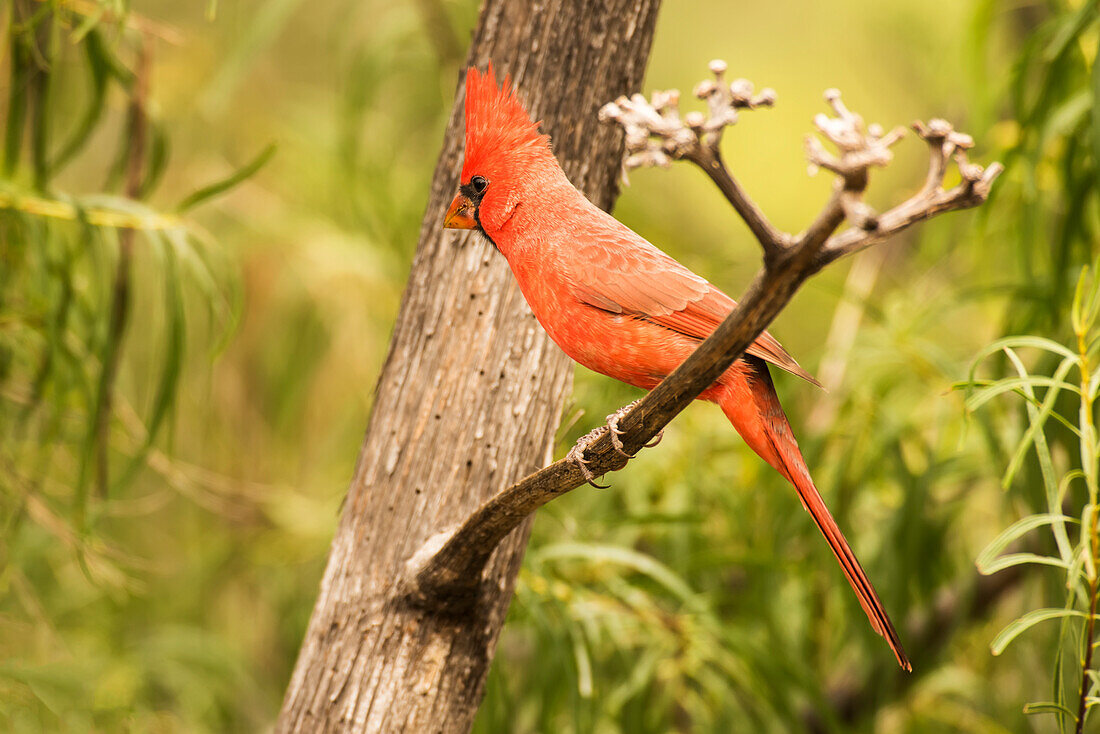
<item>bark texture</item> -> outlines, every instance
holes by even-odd
[[[442,231],[442,216],[455,191],[462,153],[462,90],[460,86],[437,168],[413,266],[377,391],[377,397],[315,607],[277,725],[278,732],[466,732],[473,721],[529,533],[529,519],[499,545],[470,603],[440,609],[409,602],[401,582],[407,560],[432,536],[461,522],[487,498],[546,463],[571,379],[572,365],[536,324],[504,261],[480,235]],[[608,209],[617,193],[622,133],[596,121],[600,104],[639,88],[649,51],[659,0],[550,0],[536,4],[517,0],[486,0],[467,61],[483,68],[490,58],[499,73],[509,73],[532,114],[553,137],[555,151],[571,180],[597,204]]]

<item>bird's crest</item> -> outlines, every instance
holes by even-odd
[[[474,67],[469,68],[466,79],[465,121],[466,125],[465,155],[462,176],[464,182],[477,173],[485,175],[489,169],[496,168],[507,160],[536,158],[545,156],[552,159],[549,149],[549,136],[538,132],[538,122],[534,122],[510,86],[510,77],[505,75],[502,86],[498,86],[491,62],[484,74]]]

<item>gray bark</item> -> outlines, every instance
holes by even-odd
[[[546,464],[571,380],[572,365],[537,325],[503,260],[481,236],[442,231],[442,216],[456,189],[462,149],[461,84],[437,168],[413,266],[377,391],[376,400],[317,599],[277,726],[279,732],[361,731],[466,732],[473,722],[530,530],[530,518],[501,543],[489,563],[474,598],[447,611],[412,603],[402,592],[405,563],[432,535],[459,524],[488,497]],[[621,132],[596,120],[599,105],[640,87],[660,0],[550,0],[540,3],[486,0],[467,61],[482,68],[491,57],[499,74],[509,72],[533,116],[553,138],[555,152],[572,181],[597,204],[608,209],[617,194]]]

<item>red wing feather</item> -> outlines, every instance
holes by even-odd
[[[583,241],[576,242],[568,274],[577,299],[589,305],[613,313],[634,314],[699,341],[707,338],[736,305],[731,298],[633,232],[611,219],[617,227],[605,232],[589,231]],[[765,332],[747,349],[747,353],[765,360],[820,387],[820,383],[794,360],[774,337]]]

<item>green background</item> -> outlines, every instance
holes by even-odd
[[[943,116],[976,137],[975,161],[1010,164],[983,212],[954,213],[907,231],[889,244],[839,264],[807,283],[771,330],[828,391],[779,375],[778,388],[818,485],[906,639],[935,641],[910,653],[917,671],[907,677],[871,630],[822,539],[789,486],[745,447],[716,408],[694,405],[673,423],[660,447],[644,452],[602,490],[582,488],[541,510],[475,730],[482,732],[846,731],[981,732],[1053,731],[1054,718],[1024,716],[1024,702],[1051,698],[1057,626],[1037,627],[996,658],[988,647],[998,630],[1028,609],[1063,605],[1064,578],[1039,566],[1014,576],[988,601],[976,588],[975,556],[1003,527],[1041,507],[1042,490],[1031,458],[1006,491],[1000,478],[1027,418],[1015,401],[969,416],[957,384],[980,349],[1004,333],[1032,333],[1066,341],[1071,287],[1097,247],[1095,61],[1098,37],[1094,2],[876,1],[737,3],[680,0],[662,8],[644,89],[692,88],[712,58],[779,96],[775,109],[745,113],[723,142],[727,163],[775,224],[794,233],[807,225],[829,195],[829,175],[808,176],[802,146],[827,87],[841,88],[848,107],[887,127]],[[140,450],[166,374],[176,396],[140,470],[102,496],[79,481],[103,348],[117,237],[7,203],[0,210],[0,728],[11,731],[261,732],[273,723],[310,613],[414,249],[437,151],[478,7],[468,0],[392,3],[373,0],[244,0],[232,3],[134,2],[128,21],[153,23],[150,112],[168,145],[164,175],[144,203],[159,213],[277,146],[260,172],[183,215],[189,234],[175,244],[140,235],[135,240],[130,318],[122,346],[109,443],[113,480]],[[7,157],[0,193],[125,209],[118,199],[98,200],[125,132],[126,95],[115,85],[81,152],[46,180],[33,174],[34,139],[58,146],[93,97],[83,50],[92,23],[122,64],[133,68],[137,36],[110,19],[123,5],[90,2],[63,13],[50,40],[50,119],[30,120]],[[736,297],[760,263],[759,249],[716,189],[694,167],[635,171],[614,212],[626,224]],[[557,455],[637,392],[579,368]],[[883,209],[917,191],[928,161],[924,143],[909,135],[889,168],[873,174],[868,202]],[[23,89],[13,69],[11,3],[4,3],[3,89],[6,122]],[[1068,430],[1048,428],[1059,468],[1076,462]],[[60,355],[36,403],[35,367],[53,351]],[[55,321],[67,284],[79,306],[65,324]],[[841,700],[852,704],[853,717],[827,713]],[[51,14],[61,3],[30,5]]]

